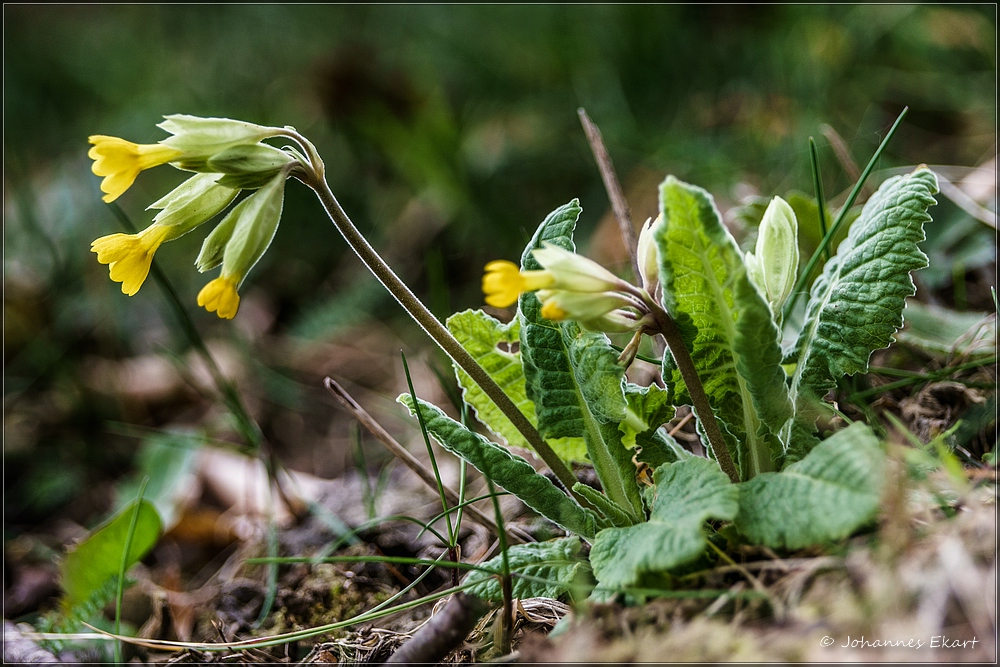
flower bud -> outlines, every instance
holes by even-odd
[[[275,174],[296,160],[284,151],[269,145],[259,143],[234,146],[211,156],[206,162],[206,170],[213,172],[218,172],[225,175],[220,181],[220,185],[242,189],[256,189],[268,183]]]
[[[147,210],[160,209],[152,220],[162,226],[176,227],[176,237],[188,232],[219,214],[223,210],[231,203],[238,193],[237,189],[218,185],[220,174],[196,174],[159,200],[149,206]]]
[[[533,256],[554,279],[549,287],[555,290],[566,290],[576,292],[605,292],[620,289],[624,282],[606,269],[592,260],[549,243],[545,243],[544,247],[533,251]]]
[[[554,320],[574,319],[581,322],[595,320],[614,310],[632,305],[631,301],[624,295],[617,292],[573,292],[555,289],[538,290],[537,295],[542,303],[541,315],[547,319]]]
[[[164,116],[164,121],[158,124],[160,128],[173,135],[159,143],[184,152],[186,157],[200,156],[206,158],[234,146],[245,144],[255,144],[266,138],[280,134],[281,130],[277,128],[262,126],[251,123],[222,118],[205,118],[180,114]]]
[[[642,287],[648,292],[652,294],[659,281],[659,265],[658,250],[654,238],[654,231],[663,224],[663,217],[661,213],[654,221],[647,219],[640,233],[637,244],[637,260],[642,282]]]
[[[768,301],[773,313],[780,313],[782,306],[789,295],[796,281],[799,259],[799,252],[797,240],[797,222],[793,209],[785,200],[776,196],[767,207],[761,223],[754,252],[748,252],[745,259],[748,275]]]
[[[209,265],[217,261],[219,241],[227,237],[222,255],[222,270],[219,277],[211,281],[198,293],[198,304],[226,319],[234,318],[239,306],[239,295],[237,291],[249,272],[262,256],[270,244],[276,232],[281,215],[286,174],[281,172],[266,185],[244,199],[214,231],[203,247],[198,266]],[[215,242],[211,247],[209,243],[213,236]]]
[[[247,197],[233,208],[204,240],[199,254],[195,262],[197,270],[203,273],[222,264],[225,248],[232,236],[237,222],[250,201],[250,197]]]
[[[222,274],[228,276],[238,276],[238,286],[268,248],[276,232],[282,211],[285,180],[285,174],[277,174],[271,182],[246,198],[245,204],[238,217],[231,236],[225,247]]]

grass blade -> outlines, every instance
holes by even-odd
[[[141,483],[136,499],[123,550],[119,568],[115,601],[115,618],[114,631],[116,635],[120,634],[121,609],[123,598],[126,566],[134,535],[136,530],[144,492],[150,477],[146,476]],[[116,664],[121,664],[121,641],[115,641],[114,658]]]
[[[827,233],[826,204],[821,177],[816,144],[813,137],[809,137],[810,159],[815,191],[816,195],[821,233],[822,238],[826,238]],[[824,261],[829,260],[830,254],[829,245],[823,245],[823,251]]]
[[[787,321],[797,301],[798,297],[803,290],[808,279],[822,254],[826,251],[830,243],[846,219],[847,214],[854,204],[871,172],[900,125],[909,108],[905,107],[873,155],[854,187],[832,226],[827,232],[799,277],[783,309],[783,321]]]

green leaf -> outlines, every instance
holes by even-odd
[[[690,340],[689,349],[711,405],[728,436],[726,440],[743,480],[776,467],[784,451],[775,437],[792,413],[781,362],[780,337],[769,307],[748,276],[741,252],[723,222],[709,193],[669,176],[660,188],[661,208],[665,222],[656,232],[665,305]],[[677,368],[666,368],[664,379],[676,394],[675,403],[691,403]]]
[[[198,452],[205,440],[201,434],[191,433],[160,433],[143,440],[136,458],[137,474],[119,484],[116,491],[116,510],[120,510],[139,494],[142,478],[149,477],[142,497],[154,505],[166,531],[173,527],[180,518],[179,503],[191,484]]]
[[[646,464],[655,470],[665,463],[677,462],[695,456],[690,452],[686,450],[671,436],[662,428],[641,433],[636,436],[636,441],[640,450],[636,455],[636,460]]]
[[[653,431],[672,419],[675,413],[669,393],[657,385],[642,387],[628,382],[625,387],[625,392],[627,404],[626,416],[619,426],[623,436],[623,444],[630,449],[636,446],[636,435]]]
[[[541,316],[541,303],[534,293],[524,293],[519,298],[521,357],[526,383],[526,394],[535,406],[539,433],[545,438],[584,437],[589,459],[593,464],[606,494],[619,506],[630,512],[636,520],[641,516],[642,505],[632,466],[631,473],[623,474],[621,462],[630,460],[616,427],[626,416],[626,401],[623,389],[624,368],[617,363],[618,355],[604,334],[583,332],[576,322],[553,322]],[[522,256],[522,269],[538,271],[541,267],[530,253],[545,241],[570,250],[574,249],[572,233],[581,210],[578,201],[574,200],[552,212],[541,224]],[[601,428],[609,424],[615,426],[612,430]]]
[[[898,341],[926,351],[939,358],[955,355],[960,357],[993,354],[996,348],[996,319],[985,312],[959,312],[945,307],[923,304],[915,299],[907,299],[904,312],[905,328],[897,333]]]
[[[547,478],[537,473],[528,462],[451,419],[435,406],[419,399],[419,405],[428,431],[445,449],[469,462],[484,475],[495,483],[519,498],[529,507],[565,529],[588,539],[593,538],[596,531],[596,515],[578,505]],[[402,394],[396,399],[410,410],[411,414],[416,415],[412,399],[409,394]]]
[[[680,462],[660,467],[654,473],[655,497],[652,507],[650,520],[676,524],[687,523],[699,525],[707,519],[732,520],[738,509],[738,490],[714,462],[698,457],[693,457]]]
[[[61,584],[65,594],[63,600],[64,607],[72,608],[85,603],[95,592],[104,588],[113,577],[117,577],[135,506],[134,501],[112,517],[105,523],[91,531],[82,541],[69,550],[60,565]],[[140,503],[136,526],[126,561],[126,568],[130,567],[144,556],[158,541],[161,529],[161,521],[153,504],[144,500]]]
[[[636,523],[635,519],[626,511],[620,507],[599,491],[578,481],[573,486],[573,491],[591,503],[597,510],[600,515],[599,527],[603,528],[611,526],[629,526]]]
[[[623,435],[622,442],[629,449],[639,448],[634,457],[638,462],[645,463],[653,470],[664,464],[679,461],[692,455],[683,449],[661,426],[673,418],[675,412],[670,393],[656,385],[644,387],[628,383],[625,388],[628,407],[626,419],[618,426]]]
[[[510,324],[504,324],[480,310],[467,310],[448,317],[446,325],[459,342],[496,382],[531,423],[537,426],[534,403],[527,398],[520,351],[513,351],[510,345],[519,343],[520,323],[516,318]],[[465,371],[454,365],[456,375],[463,392],[464,400],[471,406],[482,423],[510,446],[529,449],[530,445],[505,415]],[[548,438],[548,443],[559,457],[565,461],[586,462],[586,446],[582,437]]]
[[[680,462],[661,466],[654,474],[655,489],[649,522],[626,528],[609,528],[599,532],[592,548],[590,558],[595,576],[603,587],[622,587],[640,585],[647,576],[658,576],[697,558],[706,550],[706,539],[701,525],[708,519],[731,520],[739,509],[738,490],[713,461],[701,458],[691,458]]]
[[[916,292],[909,272],[927,266],[927,257],[916,244],[924,238],[923,224],[932,220],[926,209],[936,203],[932,195],[938,191],[936,176],[925,166],[909,174],[888,179],[864,206],[861,216],[853,223],[846,239],[812,286],[804,325],[796,341],[789,361],[796,364],[790,391],[797,410],[811,427],[815,417],[808,403],[822,398],[842,375],[867,372],[869,357],[874,350],[887,347],[902,324],[902,313],[906,298]]]
[[[804,459],[789,466],[780,473],[766,473],[740,485],[740,508],[735,520],[736,527],[753,542],[776,548],[795,549],[845,537],[872,519],[878,508],[884,479],[885,458],[877,439],[865,424],[857,422],[817,445]]]
[[[581,544],[577,537],[568,537],[550,541],[516,545],[508,548],[507,554],[511,573],[526,575],[531,578],[512,576],[512,597],[519,599],[542,597],[556,599],[572,592],[575,585],[587,582],[589,569],[580,554]],[[490,571],[474,570],[466,578],[464,583],[478,582],[466,592],[489,601],[502,601],[502,593],[499,576],[502,571],[502,556],[497,556],[481,565]]]

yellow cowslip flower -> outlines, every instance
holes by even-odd
[[[128,234],[118,233],[99,238],[92,243],[92,251],[97,253],[99,263],[109,265],[110,276],[113,281],[122,283],[122,292],[130,297],[138,291],[148,274],[153,256],[160,245],[171,238],[172,227],[154,224],[137,234]]]
[[[109,265],[111,279],[122,284],[122,292],[131,296],[138,291],[147,276],[154,253],[165,242],[173,240],[193,230],[225,209],[237,194],[237,190],[217,185],[219,174],[199,174],[189,179],[149,207],[159,209],[151,226],[137,234],[114,234],[102,237],[93,242],[92,251],[97,253],[99,262]]]
[[[551,285],[555,279],[548,271],[521,271],[517,265],[509,261],[503,260],[496,260],[486,264],[482,285],[486,303],[492,306],[502,308],[513,305],[521,293],[545,288]]]
[[[544,289],[538,291],[537,295],[542,303],[541,316],[552,321],[575,320],[585,329],[590,331],[619,332],[635,331],[649,323],[634,312],[635,302],[628,296],[618,292],[591,293]]]
[[[199,293],[197,299],[198,305],[204,307],[210,312],[216,312],[220,318],[231,319],[235,316],[238,310],[240,299],[237,289],[238,285],[238,279],[232,276],[220,276],[204,286]]]
[[[139,145],[116,137],[101,135],[92,135],[87,140],[93,145],[87,155],[95,161],[92,167],[93,174],[104,177],[100,189],[105,193],[103,200],[108,203],[113,202],[132,185],[140,171],[171,162],[184,154],[181,150],[160,144]]]
[[[516,302],[519,294],[542,289],[564,290],[583,293],[607,292],[620,289],[627,284],[596,262],[549,243],[545,243],[543,247],[533,251],[533,256],[544,270],[520,270],[516,264],[505,260],[495,260],[486,265],[482,285],[486,304],[497,307],[508,307]]]

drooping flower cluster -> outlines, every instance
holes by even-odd
[[[285,181],[299,163],[296,155],[260,142],[284,134],[286,130],[226,119],[173,115],[157,126],[172,135],[157,144],[140,145],[115,137],[96,135],[89,137],[93,173],[104,177],[101,186],[104,202],[113,202],[131,186],[141,171],[164,164],[196,174],[147,208],[158,210],[151,225],[137,234],[113,234],[96,239],[91,246],[101,264],[108,264],[111,280],[122,283],[122,292],[132,297],[147,278],[153,256],[161,244],[186,234],[225,211],[243,190],[254,190],[230,211],[205,240],[195,265],[201,273],[222,265],[221,275],[207,284],[198,294],[198,304],[228,320],[235,316],[239,305],[238,288],[270,244],[281,217]]]

